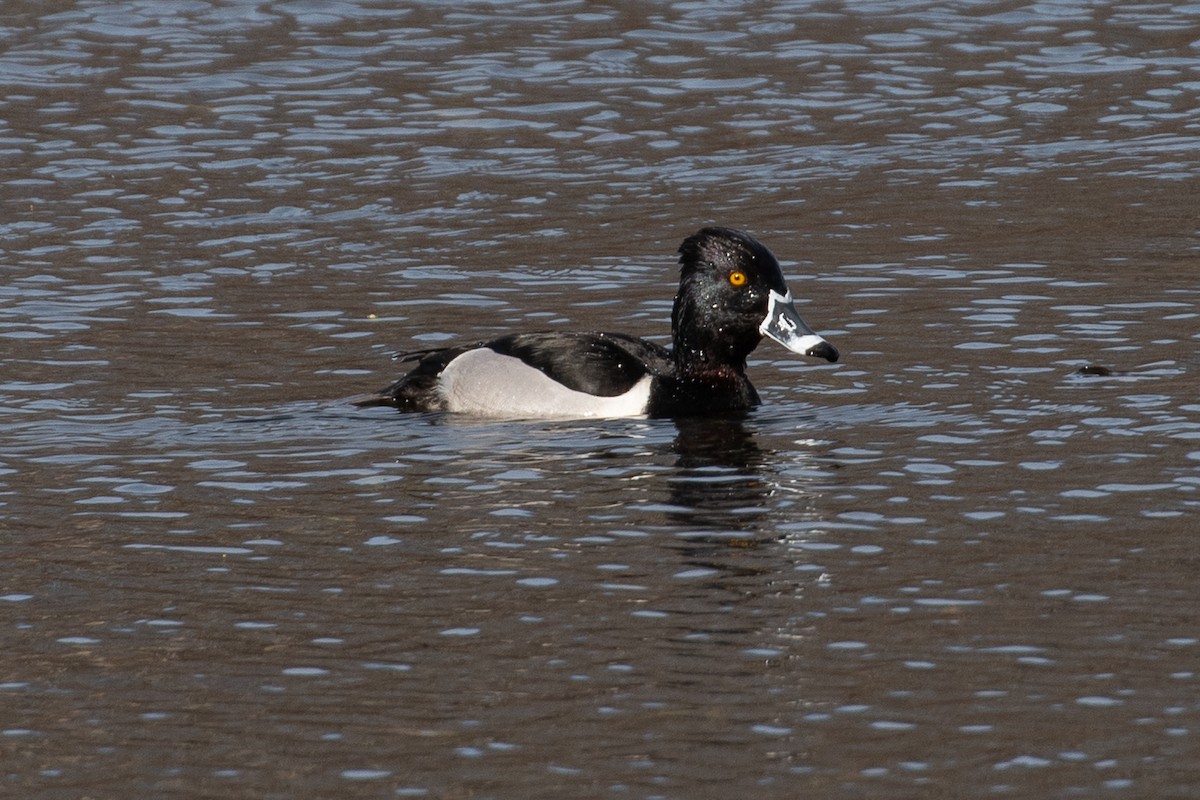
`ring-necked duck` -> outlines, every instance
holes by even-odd
[[[673,350],[621,333],[521,332],[482,342],[406,354],[401,360],[417,362],[409,373],[377,394],[354,401],[361,406],[392,406],[404,411],[446,411],[509,418],[663,416],[719,413],[747,409],[759,403],[759,396],[745,375],[746,359],[765,335],[796,353],[836,362],[839,351],[811,330],[797,313],[777,260],[766,247],[742,231],[709,226],[684,240],[679,249],[681,278],[672,313]]]

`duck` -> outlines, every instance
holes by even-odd
[[[516,332],[484,341],[402,354],[398,360],[414,365],[405,375],[378,392],[353,400],[359,407],[386,406],[405,412],[444,412],[496,418],[566,418],[673,417],[743,413],[762,402],[746,374],[747,358],[765,336],[797,354],[833,363],[839,360],[838,350],[808,326],[797,311],[777,259],[768,248],[744,231],[711,225],[685,238],[678,249],[680,279],[671,314],[672,348],[623,333],[555,331]]]

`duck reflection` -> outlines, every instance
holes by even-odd
[[[698,528],[699,539],[743,539],[756,535],[769,511],[766,501],[773,491],[763,473],[771,454],[761,449],[752,430],[748,429],[744,417],[727,418],[696,417],[676,419],[677,433],[673,447],[676,457],[676,471],[668,480],[672,507],[669,517],[674,521]]]

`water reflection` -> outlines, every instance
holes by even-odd
[[[672,508],[667,517],[690,529],[687,536],[701,536],[706,539],[735,537],[747,540],[762,530],[762,520],[770,511],[767,501],[773,491],[769,481],[763,474],[769,465],[769,454],[762,451],[744,416],[732,418],[685,418],[674,421],[677,431],[671,450],[676,454],[675,468],[666,478]]]

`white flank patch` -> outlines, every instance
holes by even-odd
[[[572,390],[556,382],[537,369],[516,358],[499,354],[487,348],[479,348],[465,353],[452,360],[440,374],[439,389],[449,411],[486,416],[516,418],[538,418],[551,417],[568,418],[645,416],[652,376],[646,375],[624,394],[612,397],[602,397]]]

